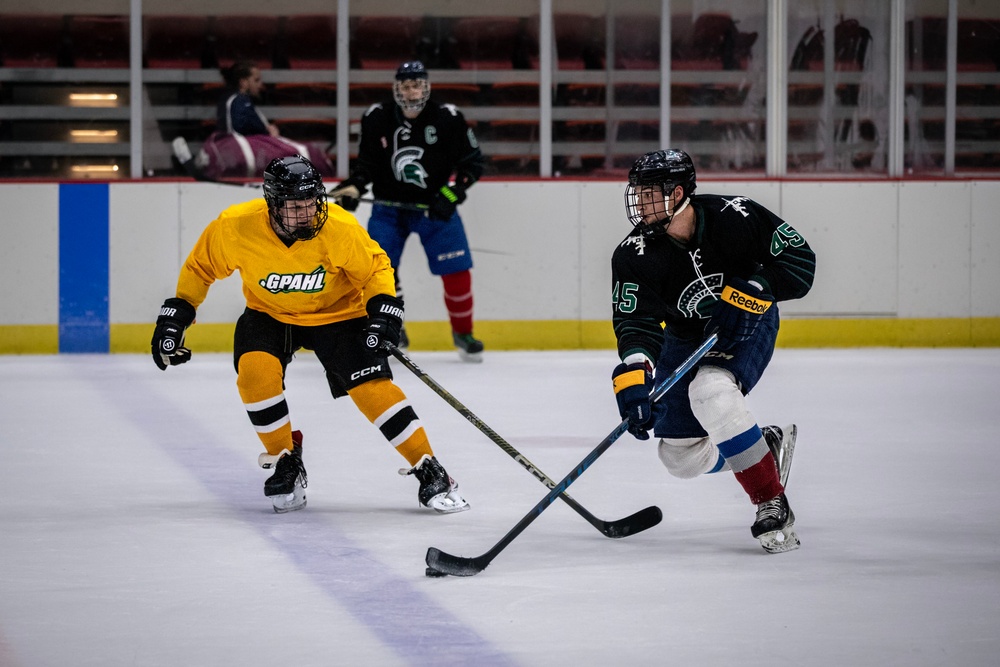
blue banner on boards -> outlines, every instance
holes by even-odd
[[[64,353],[108,353],[110,345],[109,324],[109,187],[107,183],[95,184],[60,184],[59,192],[59,352]]]

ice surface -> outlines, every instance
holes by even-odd
[[[425,578],[424,554],[431,545],[457,555],[478,556],[499,541],[547,492],[546,488],[407,370],[394,362],[397,377],[423,421],[440,460],[459,483],[473,510],[442,516],[417,507],[415,479],[396,474],[405,463],[347,399],[332,401],[321,368],[311,354],[300,355],[288,368],[287,391],[294,427],[304,431],[309,503],[304,511],[277,516],[261,491],[266,472],[255,465],[260,446],[239,400],[230,356],[197,353],[190,364],[160,372],[146,355],[0,356],[0,663],[3,667],[155,665],[465,665],[585,666],[596,665],[996,665],[1000,649],[1000,350],[779,350],[749,404],[761,424],[796,422],[800,430],[789,492],[803,546],[796,552],[767,556],[749,533],[755,511],[730,473],[682,481],[670,477],[657,459],[654,440],[639,442],[627,434],[569,488],[570,494],[600,519],[617,519],[655,503],[666,515],[658,527],[622,540],[607,539],[564,504],[556,501],[477,577]],[[616,362],[613,352],[488,352],[482,365],[461,364],[454,353],[415,353],[411,356],[428,373],[555,481],[563,477],[618,424],[609,375]]]

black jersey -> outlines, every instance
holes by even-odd
[[[375,199],[430,205],[441,187],[448,184],[453,173],[460,185],[467,188],[482,175],[484,159],[475,136],[461,112],[454,105],[436,103],[432,98],[415,119],[406,119],[395,102],[373,104],[362,117],[359,155],[351,176],[372,184]]]
[[[621,359],[639,351],[655,362],[663,342],[662,322],[674,334],[682,338],[700,337],[727,280],[733,277],[756,281],[777,301],[801,298],[811,289],[815,271],[815,255],[802,235],[776,215],[758,203],[742,196],[696,195],[690,199],[696,218],[695,233],[685,245],[664,234],[653,237],[644,237],[638,228],[633,230],[614,251],[612,261],[613,305],[613,323]]]

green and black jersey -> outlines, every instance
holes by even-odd
[[[811,289],[815,271],[815,255],[802,235],[767,208],[745,197],[730,197],[706,194],[692,196],[691,205],[696,216],[696,230],[691,240],[684,245],[666,235],[646,237],[636,228],[618,245],[612,257],[613,321],[620,358],[641,352],[655,363],[663,342],[663,325],[680,338],[700,337],[727,280],[733,277],[755,281],[777,301],[801,298]]]
[[[460,110],[453,105],[436,103],[433,97],[415,119],[406,119],[396,103],[375,104],[368,109],[362,118],[359,154],[352,169],[351,177],[365,183],[372,183],[374,197],[379,200],[427,205],[431,204],[442,186],[448,185],[453,173],[461,188],[467,188],[482,175],[485,161],[475,136]]]

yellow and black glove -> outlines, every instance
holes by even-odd
[[[193,322],[195,318],[195,308],[185,300],[180,298],[169,298],[164,303],[157,319],[151,343],[151,350],[154,361],[161,370],[165,370],[168,366],[184,364],[191,359],[191,351],[184,346],[185,331]]]
[[[653,387],[653,378],[648,365],[644,363],[634,363],[630,364],[620,363],[613,372],[613,385],[620,415],[624,419],[629,420],[628,431],[639,440],[645,440],[649,438],[648,430],[652,428],[654,424],[650,399],[650,393]]]
[[[706,329],[706,335],[718,334],[717,350],[724,351],[730,350],[738,344],[751,338],[765,314],[773,304],[774,298],[756,285],[738,278],[731,278],[726,284]]]

